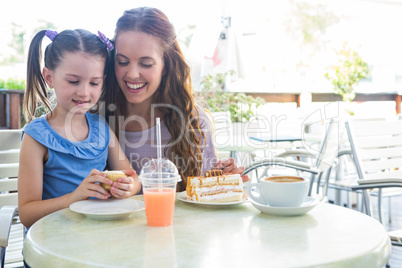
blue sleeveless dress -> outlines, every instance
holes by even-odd
[[[86,116],[89,127],[89,133],[87,139],[79,142],[72,142],[61,136],[53,130],[47,121],[45,115],[32,121],[24,127],[23,132],[29,135],[41,144],[47,147],[49,152],[49,159],[44,165],[43,189],[42,200],[59,197],[75,190],[80,183],[88,176],[92,169],[104,170],[106,166],[108,154],[108,146],[110,142],[110,131],[106,120],[101,116],[87,112]]]

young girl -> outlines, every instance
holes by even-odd
[[[28,56],[27,86],[23,106],[24,114],[28,124],[24,127],[21,147],[18,185],[19,197],[19,213],[21,221],[28,228],[39,219],[55,211],[68,207],[72,203],[90,198],[106,199],[110,197],[124,198],[139,192],[141,186],[136,175],[118,143],[116,136],[109,128],[103,117],[87,112],[98,102],[103,86],[108,49],[112,49],[111,43],[100,33],[100,37],[86,30],[66,30],[58,34],[54,31],[44,30],[37,33],[31,43]],[[105,177],[102,172],[107,167],[112,170],[124,170],[128,178],[119,178],[118,182],[113,182]],[[41,71],[41,43],[46,35],[52,42],[46,47],[44,59],[45,67]],[[35,119],[38,103],[45,104],[51,112]],[[56,100],[53,110],[48,97],[48,87],[54,89]],[[110,194],[98,183],[105,183],[111,185]]]

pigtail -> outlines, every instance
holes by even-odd
[[[24,95],[23,110],[24,117],[27,123],[31,121],[35,118],[38,104],[43,103],[51,112],[51,105],[48,99],[47,85],[42,73],[41,63],[42,59],[42,46],[41,46],[44,35],[45,37],[46,30],[42,30],[36,34],[31,42],[29,49],[28,55],[27,72],[27,77],[26,90]]]

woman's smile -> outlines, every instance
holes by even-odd
[[[139,82],[135,83],[130,82],[126,81],[126,84],[129,92],[133,93],[137,93],[143,90],[147,84],[148,83],[141,82],[140,84]]]

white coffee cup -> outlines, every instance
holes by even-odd
[[[295,176],[282,175],[280,176],[274,176],[262,178],[259,183],[250,183],[247,189],[248,196],[253,200],[258,203],[275,207],[298,207],[302,205],[307,196],[309,187],[309,180],[304,178]]]

